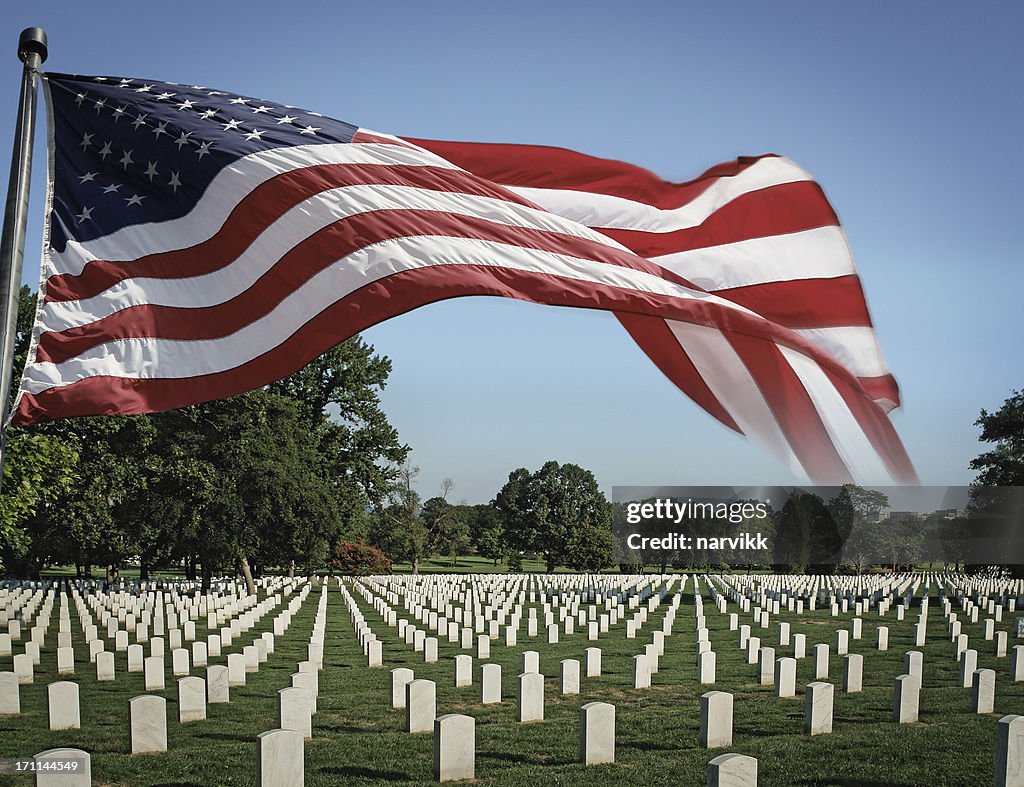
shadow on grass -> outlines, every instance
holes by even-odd
[[[356,733],[360,734],[367,733],[378,733],[379,731],[374,726],[368,726],[362,727],[351,725],[336,725],[326,724],[316,726],[316,731],[347,733]]]
[[[477,752],[476,757],[479,759],[489,759],[498,760],[511,763],[520,763],[534,765],[550,766],[569,765],[574,764],[575,760],[560,760],[549,757],[535,756],[519,754],[496,752]]]
[[[238,741],[252,744],[253,740],[252,736],[236,734],[222,733],[200,733],[197,737],[201,739],[233,741]]]
[[[204,787],[202,783],[196,782],[172,782],[170,783],[157,783],[152,786],[154,787]]]
[[[644,751],[678,751],[680,747],[670,745],[650,743],[651,742],[618,742],[617,746],[621,748],[630,749],[634,749]]]
[[[413,779],[406,774],[397,772],[376,770],[352,766],[338,766],[336,767],[327,767],[319,769],[320,773],[332,776],[339,776],[353,778],[384,779],[388,781],[412,781]]]
[[[734,737],[771,738],[779,737],[779,730],[741,727],[734,728]],[[794,719],[802,719],[802,716],[798,717],[790,717]]]
[[[916,787],[917,783],[912,782],[870,781],[854,778],[847,778],[831,779],[824,781],[812,778],[808,778],[794,782],[794,787],[799,787],[803,786],[810,787]]]

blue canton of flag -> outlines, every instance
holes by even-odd
[[[285,146],[350,142],[358,127],[291,106],[206,88],[140,79],[71,76],[47,74],[55,152],[54,193],[50,241],[55,251],[62,251],[67,239],[83,241],[106,235],[126,225],[177,218],[188,212],[221,169],[248,154]]]

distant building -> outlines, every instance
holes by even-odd
[[[891,520],[896,521],[911,519],[922,519],[928,517],[927,513],[907,511],[893,511],[889,510],[880,512],[879,517],[879,521]]]
[[[911,519],[924,520],[934,516],[949,520],[966,517],[968,512],[966,508],[952,508],[926,512],[900,511],[886,510],[879,512],[877,519],[878,522],[889,520],[897,521]]]

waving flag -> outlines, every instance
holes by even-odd
[[[611,311],[672,381],[712,415],[821,484],[886,475],[901,482],[914,480],[914,471],[886,414],[898,401],[898,391],[878,348],[851,256],[834,213],[810,176],[784,157],[768,156],[724,164],[685,184],[667,184],[643,169],[557,149],[407,140],[368,131],[300,109],[206,88],[141,80],[49,74],[44,81],[51,118],[51,177],[42,280],[33,344],[12,418],[17,424],[89,414],[153,412],[239,393],[287,375],[344,339],[380,321],[437,300],[468,295],[488,295]]]

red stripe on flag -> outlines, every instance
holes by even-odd
[[[416,146],[397,137],[392,137],[359,128],[353,136],[351,142],[357,144],[381,144],[392,145],[405,148],[415,148]]]
[[[762,316],[792,328],[809,328],[851,326],[871,327],[871,321],[858,276],[850,275],[833,278],[780,281],[714,291],[716,295],[755,311]]]
[[[667,377],[673,383],[707,412],[733,431],[743,433],[732,417],[709,388],[683,347],[679,343],[665,319],[634,314],[626,314],[619,312],[616,317],[640,347]]]
[[[596,229],[642,256],[655,257],[701,248],[705,248],[770,236],[788,234],[828,226],[839,226],[839,220],[818,185],[810,181],[798,181],[778,185],[745,193],[721,206],[699,225],[691,228],[662,232],[601,228]]]
[[[760,160],[777,156],[744,157],[715,166],[693,180],[679,183],[667,182],[646,169],[619,161],[594,157],[566,149],[554,147],[509,144],[454,142],[407,138],[409,141],[438,155],[450,162],[502,185],[576,190],[619,197],[644,203],[662,209],[675,209],[693,200],[720,178],[735,176]]]
[[[873,401],[887,400],[893,403],[893,407],[900,406],[901,399],[899,386],[894,376],[890,374],[874,377],[861,377],[857,379]]]

